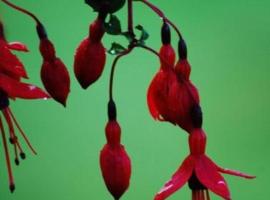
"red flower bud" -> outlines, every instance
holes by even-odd
[[[102,42],[101,44],[101,39],[104,34],[103,22],[101,19],[97,19],[90,25],[90,29],[89,31],[90,33],[88,37],[82,41],[77,50],[75,55],[74,68],[75,75],[80,84],[83,89],[85,89],[90,85],[96,81],[101,75],[103,71],[105,64],[106,59],[105,48],[104,49]]]
[[[120,144],[121,129],[117,121],[109,121],[106,127],[106,131],[107,143],[103,148],[100,154],[100,165],[104,181],[109,191],[115,199],[115,200],[119,200],[120,198],[128,188],[130,180],[131,172],[131,162],[128,155],[125,150],[124,146]]]
[[[40,51],[42,55],[43,59],[43,62],[41,70],[41,78],[44,85],[49,94],[57,101],[64,105],[65,107],[67,97],[70,91],[70,80],[68,72],[65,66],[62,61],[58,58],[56,57],[54,47],[52,43],[47,39],[42,39],[40,45]]]

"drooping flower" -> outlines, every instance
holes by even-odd
[[[89,36],[82,41],[76,51],[74,63],[74,72],[77,79],[83,89],[85,89],[99,79],[103,71],[105,65],[106,59],[106,54],[105,49],[101,41],[101,40],[105,32],[103,25],[104,19],[101,15],[90,25],[89,32]]]
[[[109,121],[106,127],[106,132],[107,144],[105,145],[100,153],[100,165],[103,177],[107,188],[114,198],[115,200],[119,200],[120,198],[128,188],[130,180],[131,172],[131,162],[129,157],[124,147],[120,142],[121,134],[121,129],[117,121]]]
[[[66,67],[60,58],[56,57],[55,49],[53,44],[48,38],[43,26],[42,25],[38,25],[37,29],[39,34],[40,40],[40,51],[43,58],[43,63],[41,69],[41,79],[46,89],[53,99],[54,99],[60,103],[64,106],[66,106],[66,103],[68,95],[70,91],[70,79],[69,74]]]
[[[181,188],[184,184],[188,183],[190,188],[192,191],[192,200],[211,200],[208,192],[208,189],[224,199],[228,200],[232,199],[226,182],[220,173],[224,173],[249,179],[256,178],[253,176],[247,175],[237,171],[233,170],[225,169],[218,166],[205,154],[206,142],[206,135],[202,129],[196,129],[189,135],[189,139],[190,155],[184,160],[182,164],[172,177],[156,195],[154,200],[163,200],[165,199]]]
[[[176,67],[174,67],[175,61],[175,54],[174,50],[170,44],[170,37],[168,25],[165,23],[162,28],[162,46],[159,53],[160,57],[161,66],[159,70],[152,81],[149,87],[147,95],[147,99],[148,105],[150,112],[154,119],[162,121],[167,121],[179,126],[188,132],[195,128],[192,122],[192,111],[198,106],[199,102],[199,96],[197,90],[189,80],[190,79],[182,79],[182,71],[183,62],[177,62]],[[177,70],[180,66],[181,68],[180,72]]]
[[[23,65],[15,55],[11,53],[10,49],[11,50],[27,51],[26,46],[20,43],[14,43],[8,44],[5,39],[3,33],[3,27],[0,21],[0,87],[0,109],[3,116],[7,124],[9,131],[9,140],[13,147],[14,148],[15,164],[19,166],[19,154],[21,159],[25,159],[26,156],[23,150],[19,139],[16,134],[14,127],[14,123],[22,137],[35,155],[36,153],[23,131],[19,125],[9,106],[9,99],[21,98],[28,99],[40,99],[49,98],[49,95],[47,94],[41,89],[34,85],[21,82],[21,78],[26,78],[26,72]],[[9,180],[9,186],[12,193],[15,189],[15,185],[10,161],[10,157],[7,142],[6,135],[1,115],[0,116],[0,130],[4,149]]]

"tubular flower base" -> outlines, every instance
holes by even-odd
[[[190,154],[184,161],[178,170],[177,170],[172,177],[157,194],[155,197],[155,200],[163,200],[165,199],[181,188],[184,184],[188,182],[189,186],[192,191],[192,200],[209,200],[210,198],[208,193],[208,189],[223,198],[227,200],[231,199],[230,193],[226,182],[220,173],[224,173],[249,179],[256,178],[253,176],[247,175],[237,171],[232,170],[224,169],[218,166],[209,158],[205,155],[206,139],[206,135],[202,129],[197,129],[190,134],[189,139]]]

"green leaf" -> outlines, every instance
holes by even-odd
[[[146,41],[149,37],[149,35],[148,32],[142,27],[144,26],[139,25],[138,24],[135,28],[140,31],[141,31],[141,35],[138,41],[139,43],[144,44],[145,43],[145,39]]]
[[[122,32],[121,25],[120,21],[117,16],[111,14],[110,17],[109,22],[107,22],[104,24],[105,28],[105,30],[108,34],[115,35],[120,35]]]
[[[113,42],[111,46],[111,47],[107,52],[112,55],[117,55],[121,53],[127,49],[120,44],[115,42]]]

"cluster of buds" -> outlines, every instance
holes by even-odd
[[[75,76],[82,88],[86,89],[100,78],[104,69],[106,61],[106,50],[101,41],[105,34],[120,35],[128,39],[129,44],[126,48],[114,42],[108,52],[117,55],[113,62],[110,75],[109,87],[108,120],[105,131],[107,141],[100,153],[100,166],[103,178],[107,188],[115,200],[119,200],[129,186],[131,174],[131,161],[124,147],[121,143],[121,129],[117,120],[116,105],[113,96],[113,81],[114,73],[118,60],[132,52],[133,48],[142,48],[155,54],[160,59],[160,67],[150,84],[147,94],[147,103],[151,116],[156,120],[173,124],[184,130],[189,135],[188,140],[190,153],[172,177],[155,196],[154,200],[165,200],[187,183],[192,191],[192,200],[210,200],[209,190],[227,200],[232,199],[226,182],[220,173],[228,174],[250,179],[255,177],[236,171],[222,168],[215,164],[205,153],[207,137],[203,129],[203,116],[200,104],[199,92],[190,79],[191,67],[188,61],[186,43],[179,30],[165,15],[161,10],[147,0],[127,0],[128,16],[128,31],[122,31],[120,20],[113,14],[125,6],[126,0],[85,0],[85,3],[92,7],[98,14],[96,19],[90,24],[88,36],[80,44],[75,53],[74,66]],[[8,125],[10,134],[10,142],[14,146],[15,158],[15,163],[19,165],[18,150],[22,159],[26,158],[13,128],[13,122],[31,149],[35,152],[16,120],[9,107],[9,99],[21,98],[32,99],[51,97],[65,106],[70,89],[70,80],[68,72],[64,64],[56,55],[53,43],[49,39],[44,26],[34,14],[13,4],[6,0],[1,0],[8,5],[30,16],[35,20],[37,33],[40,40],[40,52],[43,59],[41,70],[41,79],[49,95],[36,86],[21,82],[21,78],[28,78],[25,70],[22,64],[10,50],[28,51],[22,43],[7,43],[4,34],[2,22],[0,28],[0,108]],[[146,45],[145,41],[149,36],[141,25],[134,27],[141,31],[140,37],[135,36],[133,24],[133,5],[135,1],[140,2],[152,9],[162,19],[161,34],[162,46],[158,52]],[[3,140],[10,182],[11,191],[15,189],[11,168],[4,128],[0,116],[0,128]],[[176,63],[176,54],[171,41],[171,26],[179,37],[177,55],[178,59]]]

